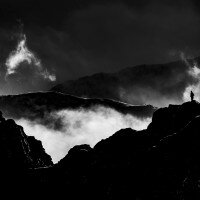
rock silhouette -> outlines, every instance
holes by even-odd
[[[5,167],[11,167],[15,166],[15,170],[17,168],[21,169],[22,168],[26,169],[40,167],[44,167],[51,166],[52,162],[50,156],[46,154],[42,146],[42,143],[34,138],[35,137],[28,136],[25,134],[22,127],[17,125],[14,120],[10,119],[5,120],[2,116],[0,123],[0,148],[1,156],[5,162],[4,161]]]
[[[136,131],[129,128],[125,129],[119,131],[109,138],[101,141],[92,148],[88,145],[84,145],[76,146],[69,151],[68,155],[57,164],[53,165],[48,157],[42,150],[41,146],[37,141],[22,134],[22,128],[16,125],[13,120],[2,120],[0,124],[1,156],[2,160],[5,165],[10,167],[4,167],[4,173],[13,172],[10,179],[17,173],[17,181],[21,183],[26,190],[47,198],[53,197],[60,198],[64,197],[76,199],[80,198],[89,199],[136,199],[145,200],[149,199],[162,200],[183,200],[200,199],[200,193],[199,185],[200,177],[200,103],[193,101],[178,105],[169,105],[169,107],[158,109],[153,116],[152,122],[146,130]],[[18,177],[24,177],[22,180]],[[25,187],[29,184],[29,188]]]
[[[25,188],[29,186],[28,173],[29,170],[33,170],[36,168],[41,168],[51,166],[53,165],[52,161],[50,156],[46,154],[42,146],[41,142],[32,137],[26,136],[24,132],[22,127],[17,125],[13,119],[7,119],[3,118],[1,111],[0,113],[0,149],[1,165],[0,163],[1,190],[2,196],[4,191],[10,190],[20,192],[22,187],[26,192]],[[5,195],[12,194],[10,191]]]

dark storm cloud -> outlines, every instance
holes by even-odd
[[[71,12],[69,16],[64,20],[60,30],[53,27],[44,28],[38,27],[38,34],[35,33],[35,28],[30,30],[30,43],[38,54],[44,56],[44,60],[49,65],[56,68],[61,81],[65,79],[70,79],[85,75],[103,71],[109,72],[118,70],[128,66],[132,66],[145,63],[161,63],[171,61],[179,58],[179,51],[184,51],[188,54],[193,56],[198,55],[200,41],[199,36],[200,32],[199,23],[199,15],[190,3],[188,6],[175,6],[167,4],[153,3],[139,8],[128,6],[124,3],[109,3],[107,4],[93,4],[87,7]]]
[[[200,52],[199,48],[200,42],[199,9],[197,1],[127,1],[83,1],[79,0],[62,2],[58,1],[46,2],[48,1],[28,1],[20,0],[18,1],[2,1],[2,8],[4,7],[1,20],[2,24],[2,30],[6,33],[1,38],[3,46],[0,51],[4,51],[1,56],[1,62],[4,63],[6,56],[11,50],[12,45],[16,43],[16,38],[12,36],[15,32],[12,25],[17,26],[19,19],[23,25],[23,33],[26,34],[28,47],[40,58],[44,66],[51,71],[55,71],[57,77],[57,81],[61,82],[68,79],[72,79],[98,72],[113,72],[128,66],[132,66],[142,64],[163,63],[178,59],[180,50],[191,56],[197,56]],[[38,89],[47,89],[49,84],[39,84]]]

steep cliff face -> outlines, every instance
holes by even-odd
[[[34,182],[35,171],[39,168],[50,168],[53,164],[50,156],[46,154],[42,146],[41,142],[32,137],[28,137],[24,132],[22,127],[17,125],[14,120],[10,119],[5,119],[0,111],[0,160],[1,158],[0,167],[0,181],[1,185],[0,189],[1,195],[6,197],[7,199],[12,198],[16,198],[25,199],[29,198],[32,191],[34,187],[37,188],[37,183],[39,186],[40,181]]]
[[[17,125],[14,120],[10,119],[6,120],[7,119],[3,118],[2,113],[0,113],[0,151],[2,163],[1,167],[11,168],[16,169],[25,169],[51,166],[52,162],[50,156],[46,154],[42,146],[41,142],[36,140],[35,138],[27,136],[24,132],[22,127]]]
[[[165,108],[161,108],[154,112],[152,119],[152,121],[148,128],[148,132],[149,132],[159,139],[166,136],[174,133],[182,129],[192,120],[197,116],[200,115],[200,103],[196,101],[190,101],[192,102],[188,102],[181,104],[183,105],[169,105],[169,106]]]

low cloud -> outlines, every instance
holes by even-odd
[[[170,104],[179,104],[183,103],[183,95],[186,89],[190,85],[196,85],[198,79],[196,74],[191,74],[191,69],[193,72],[193,63],[195,59],[191,59],[182,52],[179,53],[181,59],[180,61],[164,64],[143,66],[139,66],[138,69],[136,67],[131,69],[122,75],[124,75],[123,80],[123,84],[118,90],[120,99],[123,101],[134,104],[149,104],[153,105],[157,107],[164,107]],[[200,61],[197,60],[196,65]]]
[[[191,97],[190,98],[190,93],[192,90],[195,96],[195,98],[194,99],[200,102],[200,69],[197,63],[195,62],[194,61],[193,67],[188,70],[188,74],[196,80],[196,83],[190,84],[186,87],[184,92],[183,95],[183,101],[190,101]]]
[[[42,141],[43,146],[48,154],[52,157],[54,163],[58,162],[61,159],[66,155],[70,148],[76,145],[83,144],[88,144],[92,146],[92,147],[101,140],[107,138],[112,135],[117,131],[121,129],[130,127],[136,130],[146,129],[151,120],[151,118],[140,119],[128,114],[124,115],[112,109],[100,106],[92,108],[88,110],[84,109],[72,110],[64,110],[51,114],[51,118],[55,120],[61,119],[62,126],[58,129],[55,130],[55,127],[45,126],[39,121],[29,121],[25,119],[21,119],[16,122],[23,127],[26,134],[33,136],[37,139]]]
[[[119,95],[120,93],[120,98],[124,101],[131,103],[138,104],[149,104],[158,107],[165,107],[169,105],[170,104],[178,104],[182,103],[182,99],[179,99],[178,95],[179,95],[177,91],[177,94],[162,94],[157,88],[147,87],[143,88],[141,87],[137,87],[135,88],[131,88],[127,90],[125,89],[120,89]]]

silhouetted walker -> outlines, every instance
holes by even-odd
[[[190,95],[191,99],[192,102],[194,99],[194,93],[191,91]]]

